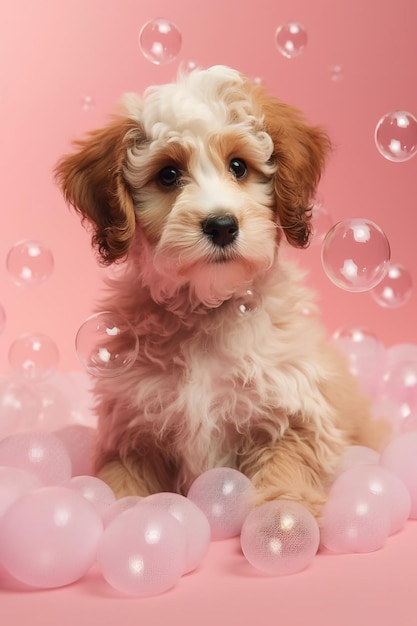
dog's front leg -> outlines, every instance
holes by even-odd
[[[257,491],[256,505],[260,505],[271,500],[282,499],[297,501],[304,505],[316,518],[320,517],[321,511],[326,499],[327,489],[330,483],[335,460],[338,456],[335,449],[330,449],[325,445],[315,442],[311,438],[305,438],[302,433],[296,430],[289,429],[279,442],[268,445],[255,445],[241,456],[239,469],[251,479]],[[342,449],[343,445],[336,444],[336,448]]]

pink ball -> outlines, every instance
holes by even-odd
[[[183,526],[186,538],[186,546],[187,550],[186,559],[185,573],[191,572],[199,566],[207,552],[209,547],[211,536],[210,524],[201,509],[188,498],[175,493],[167,493],[163,492],[149,496],[143,500],[143,504],[147,504],[157,508],[168,512]]]
[[[381,390],[381,396],[384,401],[387,401],[397,408],[394,418],[394,424],[396,420],[400,431],[409,429],[407,425],[410,422],[414,423],[417,418],[417,359],[396,363],[388,368],[385,374]]]
[[[354,467],[362,465],[378,465],[380,456],[378,452],[366,446],[354,445],[348,447],[342,455],[337,468],[337,474],[339,475]]]
[[[382,452],[380,462],[382,466],[397,476],[405,485],[410,493],[411,501],[410,519],[417,519],[417,432],[413,432],[400,435],[391,441]]]
[[[330,491],[330,497],[334,497],[338,495],[342,496],[346,493],[367,497],[369,495],[380,500],[385,507],[389,515],[390,523],[389,534],[393,534],[399,531],[405,524],[409,516],[411,508],[411,499],[408,490],[402,481],[394,474],[385,468],[378,465],[361,465],[352,468],[339,476],[333,484]]]
[[[322,512],[321,543],[331,551],[339,553],[357,553],[370,552],[380,549],[383,545],[390,532],[390,520],[388,512],[383,502],[370,494],[364,495],[349,492],[330,496]]]
[[[45,485],[52,485],[59,484],[71,477],[71,461],[65,446],[57,436],[49,432],[43,431],[27,431],[11,435],[0,441],[0,465],[16,467],[36,474]]]
[[[98,478],[93,476],[75,476],[64,483],[64,486],[77,491],[93,505],[103,520],[105,520],[109,512],[111,506],[116,500],[114,493],[110,487],[105,482]]]
[[[188,498],[200,508],[206,516],[210,524],[212,540],[229,538],[239,535],[244,521],[254,504],[255,490],[251,481],[242,473],[232,468],[223,467],[209,470],[200,475],[192,484],[188,493]]]
[[[117,516],[106,528],[101,540],[97,557],[103,576],[110,585],[120,592],[141,597],[154,595],[165,592],[176,584],[184,572],[186,565],[186,540],[184,530],[178,522],[166,511],[138,504]]]
[[[26,381],[18,377],[4,377],[0,379],[0,440],[5,437],[15,433],[21,430],[34,427],[41,413],[42,407],[41,399],[34,388]]]
[[[308,566],[317,552],[319,546],[320,536],[318,525],[311,513],[304,506],[297,502],[277,500],[263,504],[250,512],[243,525],[241,535],[241,546],[246,559],[257,569],[269,575],[288,575],[299,571]]]
[[[102,522],[97,512],[81,495],[71,490],[61,487],[52,486],[39,489],[25,495],[16,501],[6,512],[0,522],[0,550],[2,566],[16,579],[31,586],[42,588],[60,587],[71,583],[81,578],[89,569],[95,560],[99,541],[102,533]]]
[[[72,476],[89,475],[93,475],[93,458],[94,450],[97,434],[96,429],[82,424],[71,424],[53,432],[64,444],[70,456],[72,465]]]
[[[111,505],[104,519],[104,525],[108,526],[112,521],[114,519],[121,514],[141,502],[144,498],[140,496],[128,496],[115,500]]]
[[[14,467],[0,467],[0,517],[4,514],[7,509],[19,498],[27,493],[42,486],[40,479],[36,475]]]

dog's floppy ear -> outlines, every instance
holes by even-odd
[[[303,248],[308,246],[311,233],[311,212],[315,192],[323,170],[326,158],[331,146],[330,141],[324,130],[319,127],[308,125],[300,111],[264,94],[261,97],[261,109],[264,116],[264,123],[265,129],[272,139],[274,147],[272,157],[276,164],[275,186],[278,219],[289,243],[296,247]]]
[[[132,241],[135,229],[135,216],[131,194],[123,175],[123,168],[126,157],[126,150],[140,136],[140,129],[134,121],[126,117],[115,117],[105,128],[93,131],[83,140],[75,142],[76,153],[64,156],[59,162],[55,171],[55,177],[66,199],[93,227],[92,243],[97,248],[104,263],[108,264],[125,256]]]

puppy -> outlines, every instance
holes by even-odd
[[[118,312],[131,323],[139,339],[139,354],[133,366],[118,377],[97,379],[98,442],[95,461],[96,474],[111,486],[118,497],[168,490],[186,494],[193,480],[204,471],[217,466],[235,467],[252,479],[257,491],[257,504],[279,498],[300,501],[318,518],[340,457],[348,445],[359,444],[378,448],[384,432],[369,416],[369,402],[362,396],[342,357],[332,348],[317,318],[304,312],[313,306],[311,293],[302,285],[300,271],[281,260],[280,246],[284,236],[291,245],[302,248],[309,244],[312,200],[331,144],[323,129],[309,125],[297,110],[267,95],[263,89],[229,67],[217,66],[181,74],[175,83],[148,88],[143,97],[126,94],[119,113],[105,126],[77,143],[77,152],[62,158],[55,175],[67,201],[92,225],[92,241],[105,265],[123,261],[124,270],[109,282],[110,292],[100,309]]]

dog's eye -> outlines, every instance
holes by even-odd
[[[167,187],[171,187],[177,185],[179,181],[180,177],[180,171],[173,166],[168,166],[160,170],[157,177],[159,183],[163,186]]]
[[[247,174],[248,173],[248,169],[246,164],[244,160],[237,158],[235,158],[230,161],[229,167],[229,171],[234,175],[236,179],[240,179],[244,178]]]

